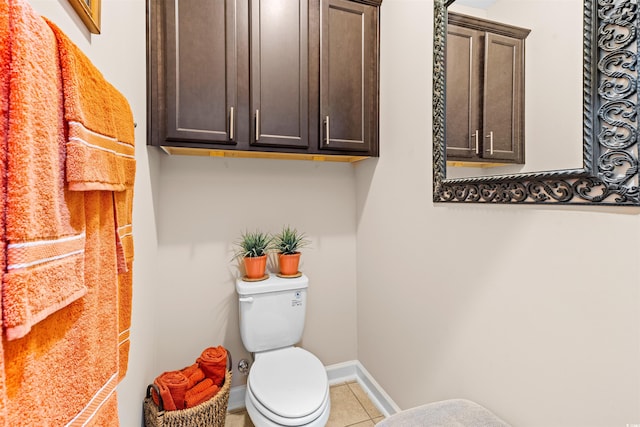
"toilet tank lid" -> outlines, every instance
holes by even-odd
[[[299,289],[306,289],[308,286],[308,278],[303,273],[300,277],[292,278],[282,278],[273,273],[269,273],[269,277],[263,281],[253,282],[248,282],[241,279],[236,279],[236,290],[239,295],[244,296],[251,295],[274,292],[278,292]]]

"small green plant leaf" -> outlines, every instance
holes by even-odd
[[[237,249],[234,258],[255,257],[259,257],[265,255],[270,248],[273,240],[273,237],[266,233],[257,230],[252,232],[246,231],[242,233],[239,240],[235,242]]]
[[[280,232],[273,237],[273,248],[283,254],[291,254],[299,252],[299,249],[308,246],[309,242],[306,238],[305,234],[297,231],[296,229],[289,226],[284,226],[281,232]]]

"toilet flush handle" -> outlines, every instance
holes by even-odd
[[[239,300],[241,302],[245,302],[252,303],[253,301],[253,297],[240,297]]]

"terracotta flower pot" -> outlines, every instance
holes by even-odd
[[[279,253],[278,256],[279,267],[279,271],[281,275],[294,275],[298,273],[299,262],[301,254],[300,252],[297,252],[293,254],[285,254]]]
[[[247,278],[252,279],[257,279],[262,278],[265,274],[267,260],[267,256],[265,255],[258,257],[244,257],[245,270]]]

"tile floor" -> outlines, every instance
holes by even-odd
[[[330,390],[331,408],[330,416],[326,427],[373,427],[376,423],[385,417],[374,405],[367,396],[365,392],[356,381],[353,382],[341,383],[331,386]],[[255,427],[244,409],[228,413],[226,419],[226,427]]]

